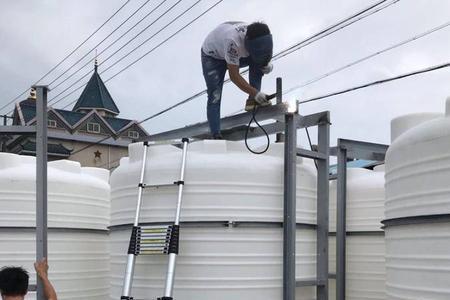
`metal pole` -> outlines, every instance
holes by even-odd
[[[285,131],[284,164],[284,210],[283,233],[283,300],[295,300],[296,278],[295,279],[296,257],[295,258],[296,250],[296,147],[297,141],[296,118],[296,114],[285,114]]]
[[[282,103],[282,78],[278,77],[276,79],[276,103],[277,105]],[[276,143],[284,142],[284,136],[282,132],[276,134]],[[279,122],[278,120],[277,122]]]
[[[47,100],[48,86],[35,86],[37,96],[36,109],[36,175],[36,260],[40,260],[48,256],[47,243]],[[45,300],[42,282],[38,276],[37,281],[37,300]]]
[[[318,283],[317,290],[317,300],[328,300],[328,242],[329,220],[329,127],[330,127],[329,123],[321,123],[318,127],[318,151],[326,156],[326,159],[317,160],[317,168],[318,172],[317,177],[317,271],[316,269]]]
[[[347,153],[346,149],[340,146],[340,142],[338,140],[338,147],[337,158],[338,162],[337,171],[337,213],[336,236],[336,300],[345,300],[346,292],[346,194],[347,172]]]
[[[174,225],[179,227],[180,220],[182,200],[183,189],[184,185],[184,178],[186,162],[188,144],[189,140],[185,138],[183,140],[183,146],[182,163],[180,173],[180,180],[178,184],[179,189],[178,190],[178,197]],[[167,273],[166,280],[164,298],[162,299],[172,299],[176,263],[177,253],[169,253],[169,260]]]

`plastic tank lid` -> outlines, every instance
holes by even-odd
[[[85,174],[90,175],[103,181],[107,183],[109,182],[109,172],[107,169],[91,167],[84,167],[81,169],[83,174]]]
[[[8,153],[0,153],[0,169],[5,169],[18,166],[22,164],[23,162],[23,160],[21,156],[16,154]]]
[[[443,117],[443,114],[439,113],[414,113],[405,115],[392,119],[391,124],[391,143],[397,139],[401,135],[407,131],[425,122],[438,118]],[[447,102],[447,108],[450,106],[449,102]]]
[[[76,173],[80,173],[81,171],[81,165],[79,162],[67,160],[57,160],[48,163],[48,166],[54,169],[60,170],[66,172]]]

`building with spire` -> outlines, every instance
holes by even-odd
[[[74,106],[72,110],[57,109],[52,107],[48,107],[48,150],[49,160],[68,159],[80,162],[82,166],[91,166],[111,169],[117,166],[121,157],[128,155],[128,144],[148,135],[145,129],[134,120],[119,118],[120,111],[97,71],[97,64],[96,62],[94,72]],[[36,92],[32,90],[28,98],[15,104],[15,108],[12,116],[14,125],[33,125],[36,121]],[[36,155],[36,144],[33,136],[17,136],[6,143],[6,151],[24,155]],[[105,140],[97,142],[105,138]]]

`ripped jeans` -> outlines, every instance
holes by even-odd
[[[225,60],[219,60],[205,54],[201,50],[201,57],[203,73],[207,87],[207,93],[208,97],[207,106],[207,117],[209,124],[212,136],[220,134],[220,107],[225,74],[227,70],[227,65]],[[244,67],[249,66],[249,84],[260,91],[263,74],[260,68],[248,57],[240,59],[240,67]]]

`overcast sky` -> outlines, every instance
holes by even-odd
[[[204,89],[200,58],[200,49],[203,39],[217,25],[226,20],[263,21],[270,25],[274,38],[275,53],[377,1],[371,0],[224,0],[221,4],[173,39],[106,84],[121,112],[120,117],[140,120]],[[0,107],[15,97],[49,70],[91,33],[126,1],[119,0],[0,0]],[[263,91],[272,94],[275,89],[275,77],[282,76],[285,89],[298,84],[444,23],[450,20],[450,0],[402,0],[392,6],[319,41],[276,62],[274,71],[264,78]],[[446,97],[450,95],[450,68],[300,106],[302,115],[330,109],[333,124],[331,134],[333,145],[338,137],[385,143],[389,143],[390,119],[407,113],[428,111],[443,112]],[[304,99],[359,84],[450,61],[450,27],[372,59],[286,96],[290,98]],[[150,134],[206,120],[206,95],[149,122],[143,124]],[[104,80],[150,49],[218,0],[203,0],[188,13],[128,58],[101,75]],[[119,14],[65,63],[41,83],[47,84],[100,41],[145,1],[131,0]],[[157,31],[175,16],[194,3],[196,0],[183,0],[175,9],[157,22],[146,32],[99,68],[100,73],[121,56]],[[231,83],[224,88],[221,113],[225,115],[243,108],[246,96]],[[100,63],[132,36],[150,23],[166,8],[174,4],[177,0],[167,0],[160,9],[143,22],[125,38],[98,57]],[[163,0],[152,0],[146,6],[118,31],[97,48],[100,53],[107,45]],[[94,64],[90,65],[49,94],[50,99],[91,69]],[[60,108],[75,100],[81,94],[80,90],[54,106]],[[305,144],[304,136],[300,134],[301,144]],[[94,57],[92,52],[83,62]]]

